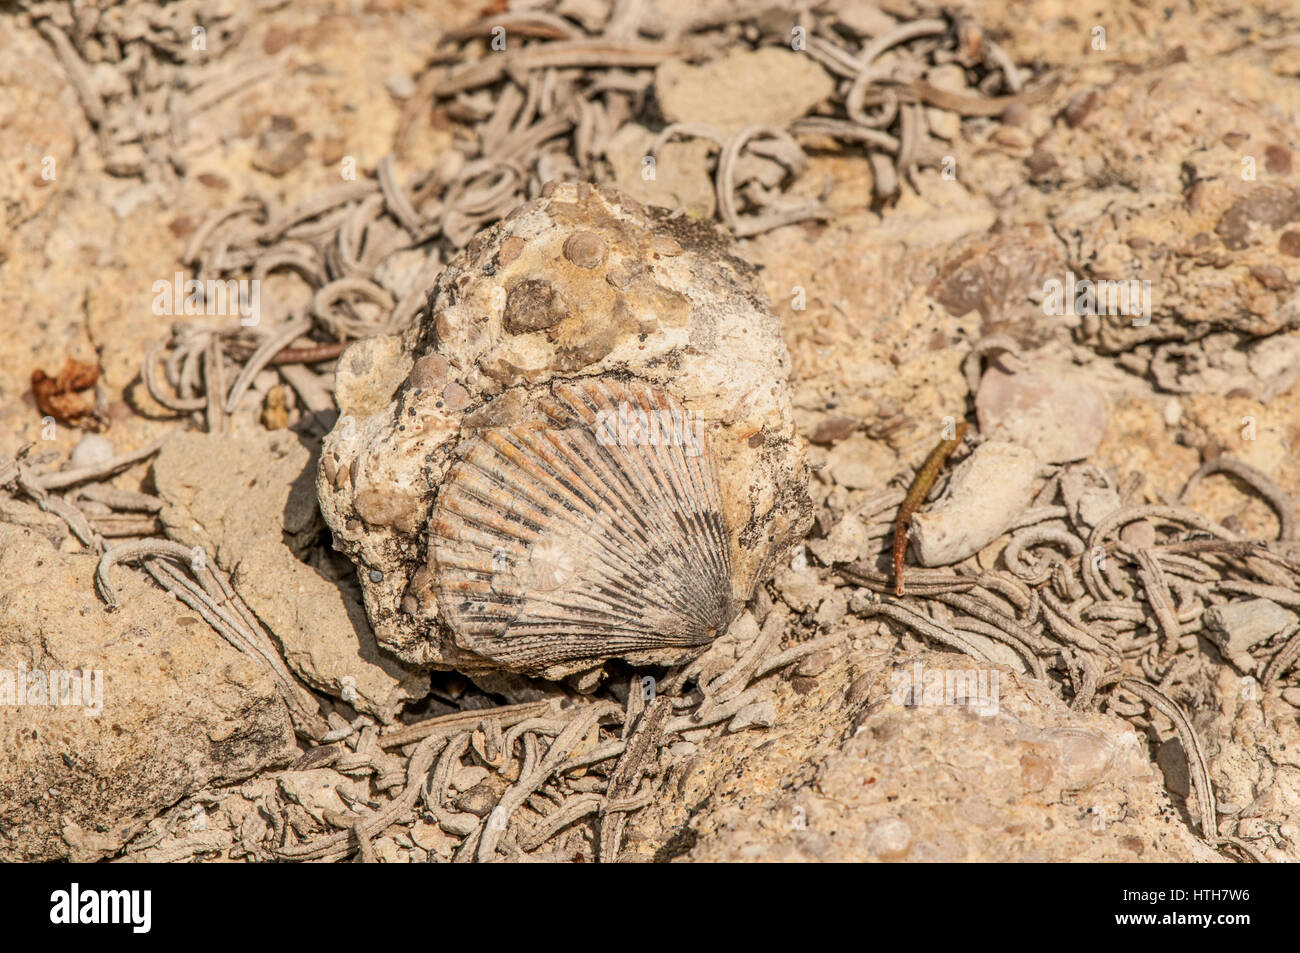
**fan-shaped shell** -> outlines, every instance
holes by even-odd
[[[486,429],[467,439],[440,490],[429,527],[435,593],[445,620],[465,647],[517,671],[537,671],[558,663],[706,644],[727,628],[733,614],[729,538],[720,502],[715,460],[705,435],[669,394],[644,382],[597,378],[554,384],[553,397],[536,417],[514,426]]]

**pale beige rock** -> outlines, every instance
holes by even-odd
[[[815,610],[834,590],[833,586],[822,581],[816,570],[811,568],[798,569],[784,568],[776,573],[774,584],[782,599],[794,610],[803,612]]]
[[[784,125],[805,115],[811,108],[829,97],[834,89],[832,79],[822,66],[811,57],[793,50],[765,47],[754,51],[732,50],[713,62],[697,66],[671,59],[656,69],[655,91],[663,113],[670,122],[707,123],[725,132],[756,124]]]
[[[823,565],[852,562],[861,557],[868,543],[866,529],[861,519],[854,515],[848,515],[833,527],[824,539],[815,539],[807,541],[807,547]]]
[[[728,724],[727,728],[728,732],[735,732],[753,728],[769,728],[775,723],[777,716],[777,711],[775,702],[768,700],[755,702],[740,709]]]
[[[717,150],[709,141],[702,139],[668,141],[652,156],[651,151],[657,133],[637,124],[627,124],[614,133],[607,147],[606,157],[612,168],[614,185],[642,203],[673,209],[684,208],[688,214],[702,218],[711,218],[716,210],[716,192],[710,170],[711,154]],[[647,166],[646,157],[654,158],[653,166]]]
[[[1008,369],[994,363],[985,372],[976,395],[976,408],[982,433],[992,439],[1014,442],[1032,451],[1044,463],[1060,463],[1084,459],[1094,452],[1104,436],[1107,418],[1105,398],[1078,370],[1061,367],[1046,369]]]
[[[354,561],[379,643],[410,664],[472,671],[500,667],[458,643],[442,618],[432,587],[437,568],[422,541],[435,496],[459,442],[483,428],[530,418],[554,381],[599,375],[629,376],[665,389],[706,429],[717,460],[722,512],[730,531],[733,598],[737,607],[747,600],[760,570],[771,565],[805,532],[810,516],[804,450],[795,433],[786,376],[789,362],[777,320],[753,282],[751,269],[715,226],[649,209],[614,191],[568,183],[554,185],[475,239],[440,275],[429,313],[402,335],[359,342],[341,355],[336,392],[342,416],[325,440],[317,482],[318,497],[336,546]],[[593,664],[584,660],[546,668],[547,677],[561,677]]]
[[[1065,468],[1061,473],[1061,491],[1063,500],[1077,523],[1089,527],[1095,526],[1104,518],[1122,506],[1118,492],[1109,476],[1094,465],[1084,463]]]
[[[382,837],[375,840],[373,847],[376,859],[383,863],[404,863],[409,861],[409,853],[398,846],[394,838]]]
[[[420,820],[413,825],[411,835],[417,845],[442,860],[449,860],[452,856],[459,841],[444,832],[440,825]]]
[[[972,670],[977,664],[952,653],[924,652],[897,659],[890,637],[871,635],[855,624],[855,638],[864,643],[818,677],[813,688],[803,694],[782,690],[776,724],[768,731],[731,734],[698,742],[694,752],[671,765],[663,799],[630,819],[626,841],[628,853],[661,860],[866,861],[1213,861],[1219,858],[1183,824],[1167,822],[1171,802],[1138,734],[1114,716],[1073,712],[1043,683],[998,670],[997,714],[981,715],[969,706],[950,704],[907,706],[895,699],[900,674],[919,662],[924,671]]]
[[[821,602],[814,616],[814,621],[820,628],[829,628],[840,621],[845,615],[847,611],[847,597],[843,589],[836,589]]]
[[[872,3],[864,3],[859,0],[838,0],[834,5],[836,16],[849,27],[870,37],[874,37],[887,33],[898,26],[898,20],[881,10],[881,5]]]
[[[876,487],[880,484],[880,477],[868,464],[853,460],[847,460],[833,465],[830,472],[836,483],[850,489],[864,489]]]
[[[49,682],[52,672],[90,671],[90,699],[84,686],[77,704],[41,705],[39,688],[21,707],[6,699],[0,708],[0,859],[95,861],[112,855],[162,810],[207,785],[235,783],[265,768],[285,764],[298,754],[289,717],[269,672],[225,642],[196,615],[166,595],[139,571],[119,566],[111,579],[120,592],[121,607],[110,615],[91,587],[97,558],[57,552],[31,531],[0,523],[0,672],[0,699],[4,699],[5,681],[13,694],[20,666],[31,677],[30,686]]]
[[[285,796],[302,807],[318,822],[325,823],[324,812],[329,811],[338,814],[345,814],[350,808],[339,794],[340,788],[359,800],[368,797],[368,784],[348,778],[329,768],[281,772],[276,776],[280,789]]]
[[[1030,0],[1023,2],[986,2],[982,0],[963,0],[962,10],[978,16],[986,36],[996,36],[1018,63],[1037,62],[1093,73],[1105,70],[1124,71],[1160,62],[1189,60],[1200,63],[1202,74],[1223,79],[1233,74],[1218,56],[1239,49],[1240,45],[1221,28],[1225,22],[1233,22],[1233,30],[1247,34],[1268,29],[1269,23],[1295,23],[1295,6],[1288,0],[1265,0],[1238,7],[1211,7],[1196,5],[1168,8],[1159,22],[1147,21],[1145,28],[1127,29],[1108,16],[1090,16],[1068,0]],[[1169,125],[1176,128],[1187,128],[1171,120]]]
[[[1035,454],[1021,446],[998,440],[987,440],[953,471],[946,496],[928,509],[912,515],[910,525],[913,552],[921,564],[929,567],[953,564],[973,555],[1001,535],[1028,504],[1038,464]]]
[[[1295,83],[1270,74],[1264,57],[1244,50],[1206,69],[1204,63],[1182,62],[1145,70],[1140,77],[1124,72],[1098,88],[1074,121],[1059,120],[1037,145],[1057,161],[1050,180],[1069,201],[1055,231],[1073,252],[1069,267],[1082,279],[1149,282],[1152,313],[1146,321],[1127,314],[1099,314],[1082,324],[1082,339],[1108,354],[1123,351],[1143,342],[1195,342],[1209,330],[1226,330],[1251,338],[1300,327],[1296,260],[1281,252],[1280,235],[1300,221],[1300,189],[1285,170],[1296,148],[1293,117],[1300,101]],[[1149,147],[1141,150],[1104,150],[1101,145],[1126,135],[1136,124],[1147,130]]]
[[[306,446],[288,430],[242,436],[177,433],[170,438],[153,465],[154,481],[165,505],[160,516],[171,538],[205,549],[232,577],[233,586],[283,648],[286,663],[311,685],[385,721],[391,720],[406,700],[420,697],[426,687],[422,677],[379,650],[357,598],[295,556],[294,548],[314,543],[323,529],[312,490],[318,449]]]
[[[80,169],[76,161],[77,127],[74,119],[81,113],[73,90],[65,80],[47,45],[34,31],[15,29],[15,20],[0,25],[0,49],[5,50],[0,60],[0,210],[7,233],[40,212],[58,192],[77,180]],[[0,262],[6,257],[5,239],[0,239]]]
[[[1244,675],[1254,675],[1259,667],[1249,652],[1252,647],[1270,639],[1295,625],[1298,619],[1294,613],[1268,599],[1259,598],[1236,601],[1209,609],[1204,614],[1204,623],[1210,637],[1236,669]]]
[[[1249,841],[1271,862],[1294,862],[1300,859],[1300,752],[1300,732],[1294,707],[1261,687],[1253,677],[1242,677],[1227,666],[1221,666],[1212,687],[1214,702],[1191,717],[1210,761],[1210,774],[1219,807],[1219,833],[1236,835]],[[1188,811],[1195,811],[1195,795],[1188,799]]]
[[[1072,318],[1044,314],[1041,304],[1034,300],[1047,281],[1062,278],[1067,262],[1066,250],[1054,232],[1041,222],[1034,221],[988,234],[971,233],[955,236],[926,292],[953,316],[962,316],[974,311],[980,316],[980,336],[1008,335],[1022,348],[1037,347],[1066,335]]]
[[[69,457],[69,467],[74,468],[91,466],[103,463],[112,458],[115,453],[113,446],[106,438],[96,434],[86,434],[78,443]]]

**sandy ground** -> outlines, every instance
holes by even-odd
[[[961,667],[960,656],[853,614],[853,590],[817,552],[848,508],[878,489],[903,486],[935,442],[942,418],[996,419],[971,393],[962,366],[973,346],[996,337],[1040,371],[1048,441],[1069,446],[1146,504],[1173,502],[1202,461],[1230,453],[1294,498],[1300,491],[1300,158],[1300,14],[1292,4],[1095,4],[1038,1],[960,5],[1045,94],[997,116],[929,116],[935,155],[884,201],[873,192],[879,173],[861,150],[828,140],[808,148],[808,165],[782,184],[789,196],[817,198],[829,214],[739,240],[778,316],[789,353],[795,425],[810,444],[814,503],[825,512],[808,536],[812,559],[781,567],[769,599],[792,610],[784,647],[837,632],[849,649],[785,672],[755,730],[689,734],[665,751],[662,775],[671,792],[629,819],[625,851],[653,859],[1221,859],[1197,834],[1201,813],[1175,725],[1157,718],[1138,727],[1112,710],[1076,712],[1039,681],[1003,668],[1001,715],[989,721],[950,707],[922,717],[890,696],[896,666]],[[158,313],[156,283],[187,272],[186,251],[208,217],[248,196],[282,208],[337,182],[350,162],[364,179],[391,153],[397,180],[411,183],[438,167],[466,127],[444,109],[410,108],[441,35],[477,20],[475,4],[394,0],[251,5],[195,1],[149,27],[180,51],[161,80],[114,65],[97,41],[121,23],[107,19],[77,47],[104,116],[93,117],[47,29],[47,5],[27,4],[0,21],[0,316],[0,459],[29,446],[51,468],[67,460],[88,429],[44,420],[32,391],[33,370],[56,375],[70,357],[99,367],[99,431],[119,453],[199,427],[151,399],[140,380],[142,358],[184,318]],[[141,703],[106,721],[28,722],[31,712],[0,711],[6,751],[26,751],[0,782],[5,856],[102,858],[127,850],[147,860],[251,858],[289,827],[306,843],[356,804],[392,791],[406,769],[375,756],[361,772],[305,764],[274,680],[134,572],[130,625],[102,613],[81,544],[47,518],[7,509],[0,589],[6,664],[94,661],[143,693]],[[273,632],[295,675],[351,719],[452,712],[456,698],[376,647],[345,561],[308,552],[322,533],[309,480],[322,435],[302,394],[272,375],[260,378],[228,437],[200,436],[114,478],[115,487],[158,494],[171,538],[205,547],[236,580],[263,579],[239,593]],[[1300,857],[1295,673],[1261,692],[1202,637],[1195,676],[1174,682],[1205,747],[1224,835],[1246,840],[1268,860]],[[1152,282],[1149,327],[1047,315],[1032,291],[1065,274]],[[1283,528],[1273,506],[1241,480],[1223,475],[1203,479],[1184,502],[1245,538],[1275,539]],[[450,859],[458,841],[432,812],[375,833],[374,853],[384,860]],[[713,213],[708,149],[682,146],[672,193],[684,208]],[[665,108],[732,121],[740,108],[710,79],[691,101],[691,65]],[[459,816],[481,816],[474,798],[501,794],[470,754],[448,780]],[[844,19],[921,19],[922,3],[840,4]],[[128,782],[119,776],[160,733],[177,739]],[[550,843],[557,857],[582,854],[591,836],[576,825]],[[636,166],[620,168],[616,142],[600,177],[636,192]],[[206,25],[207,50],[193,53],[187,16]],[[49,817],[31,836],[14,833],[35,812]],[[604,5],[572,2],[561,7],[577,19]],[[496,688],[494,699],[521,703],[538,696]],[[170,101],[156,90],[220,91]],[[114,808],[90,805],[96,777]],[[147,20],[149,3],[118,5]]]

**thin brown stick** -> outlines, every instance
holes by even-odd
[[[267,365],[294,364],[306,364],[319,363],[337,358],[352,341],[325,343],[312,347],[286,347],[273,354],[263,363]],[[238,344],[227,346],[233,357],[242,360],[250,358],[257,348],[249,345]]]

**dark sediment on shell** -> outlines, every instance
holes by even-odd
[[[604,658],[644,650],[704,645],[725,630],[733,615],[729,538],[721,509],[715,462],[703,433],[694,430],[679,404],[662,390],[645,385],[602,378],[554,385],[554,398],[539,417],[512,427],[487,429],[468,440],[442,486],[429,527],[436,595],[446,621],[466,647],[516,670],[533,670],[571,660]]]

